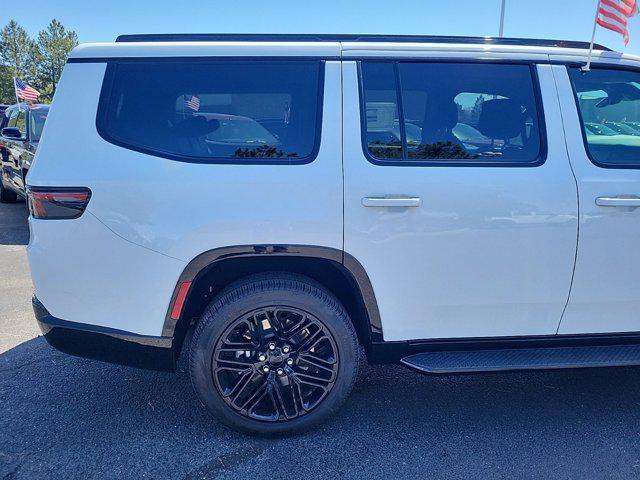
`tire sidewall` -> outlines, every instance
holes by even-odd
[[[229,295],[223,297],[217,306],[215,301],[207,308],[201,320],[200,331],[194,336],[190,358],[190,368],[193,385],[202,403],[225,423],[246,432],[267,435],[298,432],[307,429],[335,411],[348,395],[357,374],[359,358],[357,345],[346,313],[338,302],[323,292],[318,295],[310,294],[308,285],[306,291],[294,290],[272,289],[242,296],[228,302]],[[250,311],[271,306],[287,306],[305,311],[319,319],[332,336],[337,347],[339,364],[335,383],[330,391],[313,410],[297,418],[283,422],[269,422],[252,419],[239,414],[223,400],[214,382],[212,371],[212,357],[216,346],[221,336],[232,322]]]

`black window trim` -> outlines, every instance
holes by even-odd
[[[420,167],[495,167],[524,168],[539,167],[546,162],[548,151],[545,116],[543,107],[542,96],[536,65],[548,63],[541,61],[510,60],[455,58],[396,58],[371,58],[358,60],[358,79],[360,114],[361,145],[364,156],[371,164],[383,166]],[[404,131],[404,113],[401,109],[401,87],[398,67],[399,63],[454,63],[477,64],[514,65],[525,65],[529,67],[533,87],[538,123],[540,147],[538,155],[534,161],[528,162],[505,161],[501,162],[456,161],[431,159],[425,159],[413,160],[408,158],[408,152],[406,146],[406,135]],[[366,136],[366,108],[364,98],[364,83],[362,71],[362,61],[369,63],[393,63],[396,77],[396,93],[399,99],[398,105],[401,128],[403,159],[379,159],[372,156],[368,150]]]
[[[564,63],[571,86],[583,140],[583,146],[587,157],[591,163],[600,168],[607,169],[640,170],[640,162],[633,164],[619,164],[603,163],[596,160],[592,155],[589,146],[586,133],[584,120],[580,108],[577,89],[570,71],[570,69],[580,69],[584,64]],[[592,64],[590,68],[593,70],[620,70],[632,72],[640,74],[640,68],[626,65],[618,65],[602,63]]]
[[[199,164],[226,165],[305,165],[313,162],[317,157],[321,148],[324,99],[325,69],[325,59],[317,57],[245,57],[241,56],[227,57],[188,57],[161,57],[115,58],[105,60],[106,68],[100,94],[96,116],[96,128],[99,135],[107,142],[122,148],[152,156],[186,163]],[[316,111],[316,129],[313,149],[307,157],[259,158],[205,157],[181,155],[137,145],[115,138],[107,133],[105,126],[107,120],[108,104],[111,94],[117,68],[120,63],[142,62],[155,63],[181,63],[195,61],[201,63],[227,61],[231,62],[290,61],[315,61],[319,63],[317,104]]]

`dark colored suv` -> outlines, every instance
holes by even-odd
[[[25,187],[25,179],[38,144],[47,117],[49,105],[20,103],[7,107],[0,118],[0,159],[1,164],[0,185],[0,202],[5,203],[16,201],[18,195],[26,198]]]

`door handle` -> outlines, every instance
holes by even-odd
[[[417,207],[421,205],[421,197],[414,197],[386,196],[384,197],[364,197],[362,200],[362,205],[366,207]]]
[[[595,201],[596,205],[604,207],[640,207],[640,197],[634,196],[619,196],[615,197],[598,197]]]

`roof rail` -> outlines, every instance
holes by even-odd
[[[346,34],[206,34],[133,34],[121,35],[116,38],[116,42],[164,42],[215,41],[296,42],[312,42],[333,41],[356,42],[388,42],[441,43],[529,46],[589,49],[589,42],[541,39],[485,37],[449,36],[409,35]],[[594,49],[610,51],[610,49],[598,44],[594,44]]]

